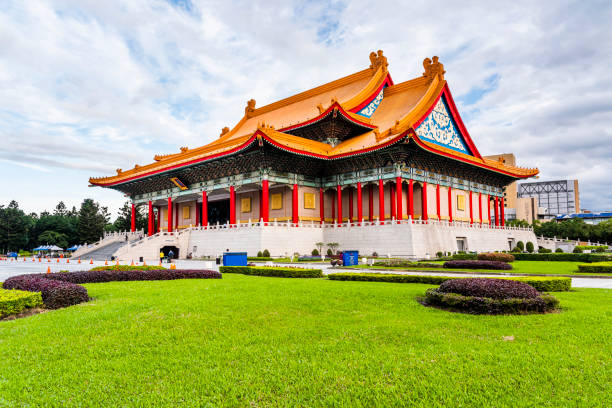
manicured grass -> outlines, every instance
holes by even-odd
[[[511,263],[513,269],[501,271],[497,270],[475,270],[474,273],[495,273],[532,274],[555,275],[575,275],[579,276],[592,275],[605,275],[600,273],[582,273],[578,272],[578,265],[584,263],[580,262],[568,262],[562,261],[556,262],[534,261],[515,261]],[[385,267],[377,266],[359,265],[354,267],[347,267],[347,268],[370,269],[408,270],[427,270],[441,272],[457,272],[457,270],[450,269],[430,268]],[[425,261],[429,263],[444,263],[441,261]]]
[[[612,346],[612,291],[591,289],[557,293],[564,311],[557,314],[518,316],[479,316],[451,313],[422,306],[414,300],[432,285],[273,278],[227,274],[220,280],[186,280],[143,282],[116,282],[85,285],[94,301],[14,321],[0,322],[0,406],[408,406],[429,407],[606,406],[611,376],[610,353]]]

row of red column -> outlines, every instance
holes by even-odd
[[[395,183],[390,189],[391,218],[403,220],[403,180],[397,176]],[[268,180],[263,180],[260,207],[260,217],[264,223],[269,223],[269,185]],[[336,193],[336,199],[332,201],[332,219],[343,220],[342,186],[337,184]],[[493,200],[494,204],[494,226],[505,226],[504,213],[504,199],[496,196]],[[196,225],[208,226],[208,200],[206,191],[202,191],[202,202],[201,221],[198,212],[196,212]],[[173,211],[172,197],[168,197],[167,228],[168,232],[173,232],[173,225],[178,225],[178,210]],[[385,206],[384,187],[384,181],[380,178],[378,182],[379,206],[379,221],[384,221]],[[297,224],[299,220],[298,215],[298,185],[294,184],[292,190],[292,223]],[[230,225],[236,225],[236,195],[234,186],[230,186]],[[356,186],[357,194],[357,222],[363,220],[363,195],[362,186],[359,181]],[[155,231],[155,217],[152,202],[148,201],[148,235],[151,236]],[[428,221],[427,200],[427,182],[422,182],[422,215],[421,220]],[[408,214],[409,218],[414,218],[413,203],[413,179],[408,179]],[[373,187],[371,184],[368,189],[369,207],[369,221],[374,221],[373,200]],[[320,188],[319,192],[320,222],[323,223],[325,218],[324,203],[324,189]],[[439,220],[441,216],[440,199],[440,185],[436,184],[436,209]],[[452,189],[448,186],[448,205],[449,221],[452,222]],[[473,193],[469,191],[469,211],[470,223],[473,223]],[[131,231],[135,231],[135,204],[132,204],[131,219]],[[348,217],[350,222],[354,222],[353,206],[349,204],[349,212]],[[161,213],[158,208],[157,230],[160,230]],[[351,189],[348,197],[349,203],[353,203],[353,190]],[[479,218],[482,223],[482,205],[479,205]],[[482,204],[482,194],[478,192],[478,201]],[[490,215],[490,210],[487,214],[489,223],[493,224]],[[487,194],[487,202],[490,202],[490,198]]]

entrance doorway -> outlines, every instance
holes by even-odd
[[[226,224],[229,220],[229,214],[230,200],[228,199],[226,200],[221,200],[213,201],[208,203],[208,219],[209,225],[216,225],[217,223],[222,224]]]
[[[179,257],[179,249],[175,246],[166,246],[162,248],[161,247],[160,252],[163,252],[165,258],[167,258],[170,251],[172,251],[173,252],[172,259],[178,259]]]

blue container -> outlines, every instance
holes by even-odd
[[[223,255],[223,266],[247,266],[247,252],[224,252]]]
[[[343,251],[342,257],[343,261],[343,265],[346,266],[358,265],[358,261],[359,255],[358,251],[354,250],[345,250],[347,251]]]

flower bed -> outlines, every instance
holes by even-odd
[[[498,270],[511,270],[512,266],[507,263],[499,261],[473,260],[451,260],[453,261],[448,261],[443,264],[443,268],[456,269],[475,269]]]
[[[424,298],[419,299],[424,305],[441,307],[446,309],[474,314],[512,314],[545,313],[555,310],[559,303],[557,299],[550,295],[543,295],[529,285],[522,282],[499,279],[475,278],[449,280],[443,283],[437,288],[427,290]]]
[[[389,260],[385,261],[377,261],[373,263],[373,266],[392,267],[420,268],[441,268],[444,266],[438,263],[416,262],[409,261],[405,260]]]
[[[404,283],[416,283],[433,284],[438,285],[450,280],[459,279],[471,279],[466,277],[451,277],[441,276],[419,275],[386,274],[370,273],[336,273],[327,275],[330,280],[349,281],[362,281],[381,282]],[[495,279],[499,279],[523,282],[533,287],[540,292],[552,292],[569,291],[571,288],[571,278],[565,277],[504,277]],[[494,279],[494,278],[484,278],[487,279]]]
[[[599,263],[581,264],[578,265],[578,271],[584,273],[606,273],[604,274],[612,273],[612,262],[597,262]]]
[[[568,253],[514,253],[515,260],[520,261],[561,261],[582,262],[589,263],[593,262],[612,261],[612,256],[604,254],[600,254]]]
[[[118,281],[172,280],[179,279],[221,279],[221,274],[215,271],[203,270],[158,270],[128,270],[124,271],[108,270],[96,270],[64,273],[19,275],[7,279],[2,286],[6,289],[15,289],[33,292],[40,292],[45,307],[55,309],[81,303],[89,300],[87,289],[78,284]]]
[[[8,290],[0,288],[0,318],[3,318],[7,316],[17,314],[28,308],[41,307],[43,304],[41,294],[37,292],[31,292],[16,290]]]
[[[139,265],[141,266],[135,265],[107,265],[91,268],[90,271],[99,271],[103,270],[116,271],[121,271],[142,270],[154,270],[167,269],[161,266],[153,265]]]
[[[477,255],[477,259],[480,260],[497,261],[509,263],[510,262],[514,262],[515,258],[512,254],[508,253],[505,253],[495,252],[493,253],[481,253]]]
[[[321,278],[323,275],[321,269],[312,269],[293,267],[267,267],[263,266],[259,267],[255,266],[220,266],[220,273],[237,273],[247,275],[251,275],[273,277],[302,278]]]

